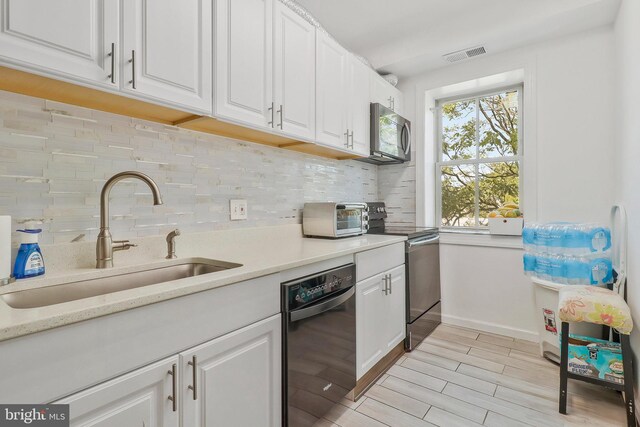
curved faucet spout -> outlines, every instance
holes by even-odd
[[[111,177],[105,184],[101,192],[100,207],[100,233],[99,231],[96,247],[96,268],[108,268],[113,266],[113,251],[122,250],[127,250],[131,247],[135,246],[126,241],[113,241],[109,228],[109,197],[112,187],[118,182],[125,179],[133,178],[138,179],[146,183],[152,191],[153,197],[154,205],[160,205],[163,203],[159,188],[155,182],[148,176],[140,172],[132,171],[125,171],[117,174]]]
[[[134,171],[125,171],[112,176],[105,184],[101,192],[100,219],[100,229],[109,229],[109,197],[111,190],[116,183],[122,180],[133,178],[138,179],[144,182],[148,185],[152,192],[154,203],[154,205],[162,205],[163,203],[159,188],[155,182],[147,175],[143,173]]]

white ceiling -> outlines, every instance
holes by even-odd
[[[380,71],[392,72],[404,77],[417,74],[447,65],[442,58],[443,54],[478,45],[484,45],[490,54],[550,38],[556,37],[612,23],[619,7],[619,0],[296,0],[312,13],[333,36],[348,49],[369,59],[373,66]]]

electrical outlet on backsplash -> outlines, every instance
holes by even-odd
[[[42,244],[78,241],[94,241],[99,227],[99,194],[106,180],[116,173],[128,170],[140,171],[152,177],[161,189],[165,203],[160,206],[151,206],[149,188],[136,181],[123,181],[113,188],[111,195],[111,232],[122,239],[165,234],[178,226],[185,233],[241,227],[251,227],[300,223],[304,201],[349,200],[373,200],[378,198],[377,166],[354,161],[337,161],[144,121],[127,117],[0,91],[0,215],[12,215],[15,228],[28,219],[42,222]],[[244,221],[230,221],[229,199],[246,199],[252,214]]]

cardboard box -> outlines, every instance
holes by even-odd
[[[584,336],[569,334],[568,368],[569,372],[588,377],[596,378],[618,384],[624,384],[624,375],[621,348],[619,343]]]

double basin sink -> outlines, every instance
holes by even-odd
[[[209,274],[243,266],[239,264],[201,258],[184,259],[174,264],[163,266],[143,266],[132,272],[116,274],[98,278],[69,282],[40,288],[28,289],[5,294],[0,296],[5,303],[13,308],[20,309],[39,308],[61,303],[108,294],[120,291],[148,286],[181,279]]]

